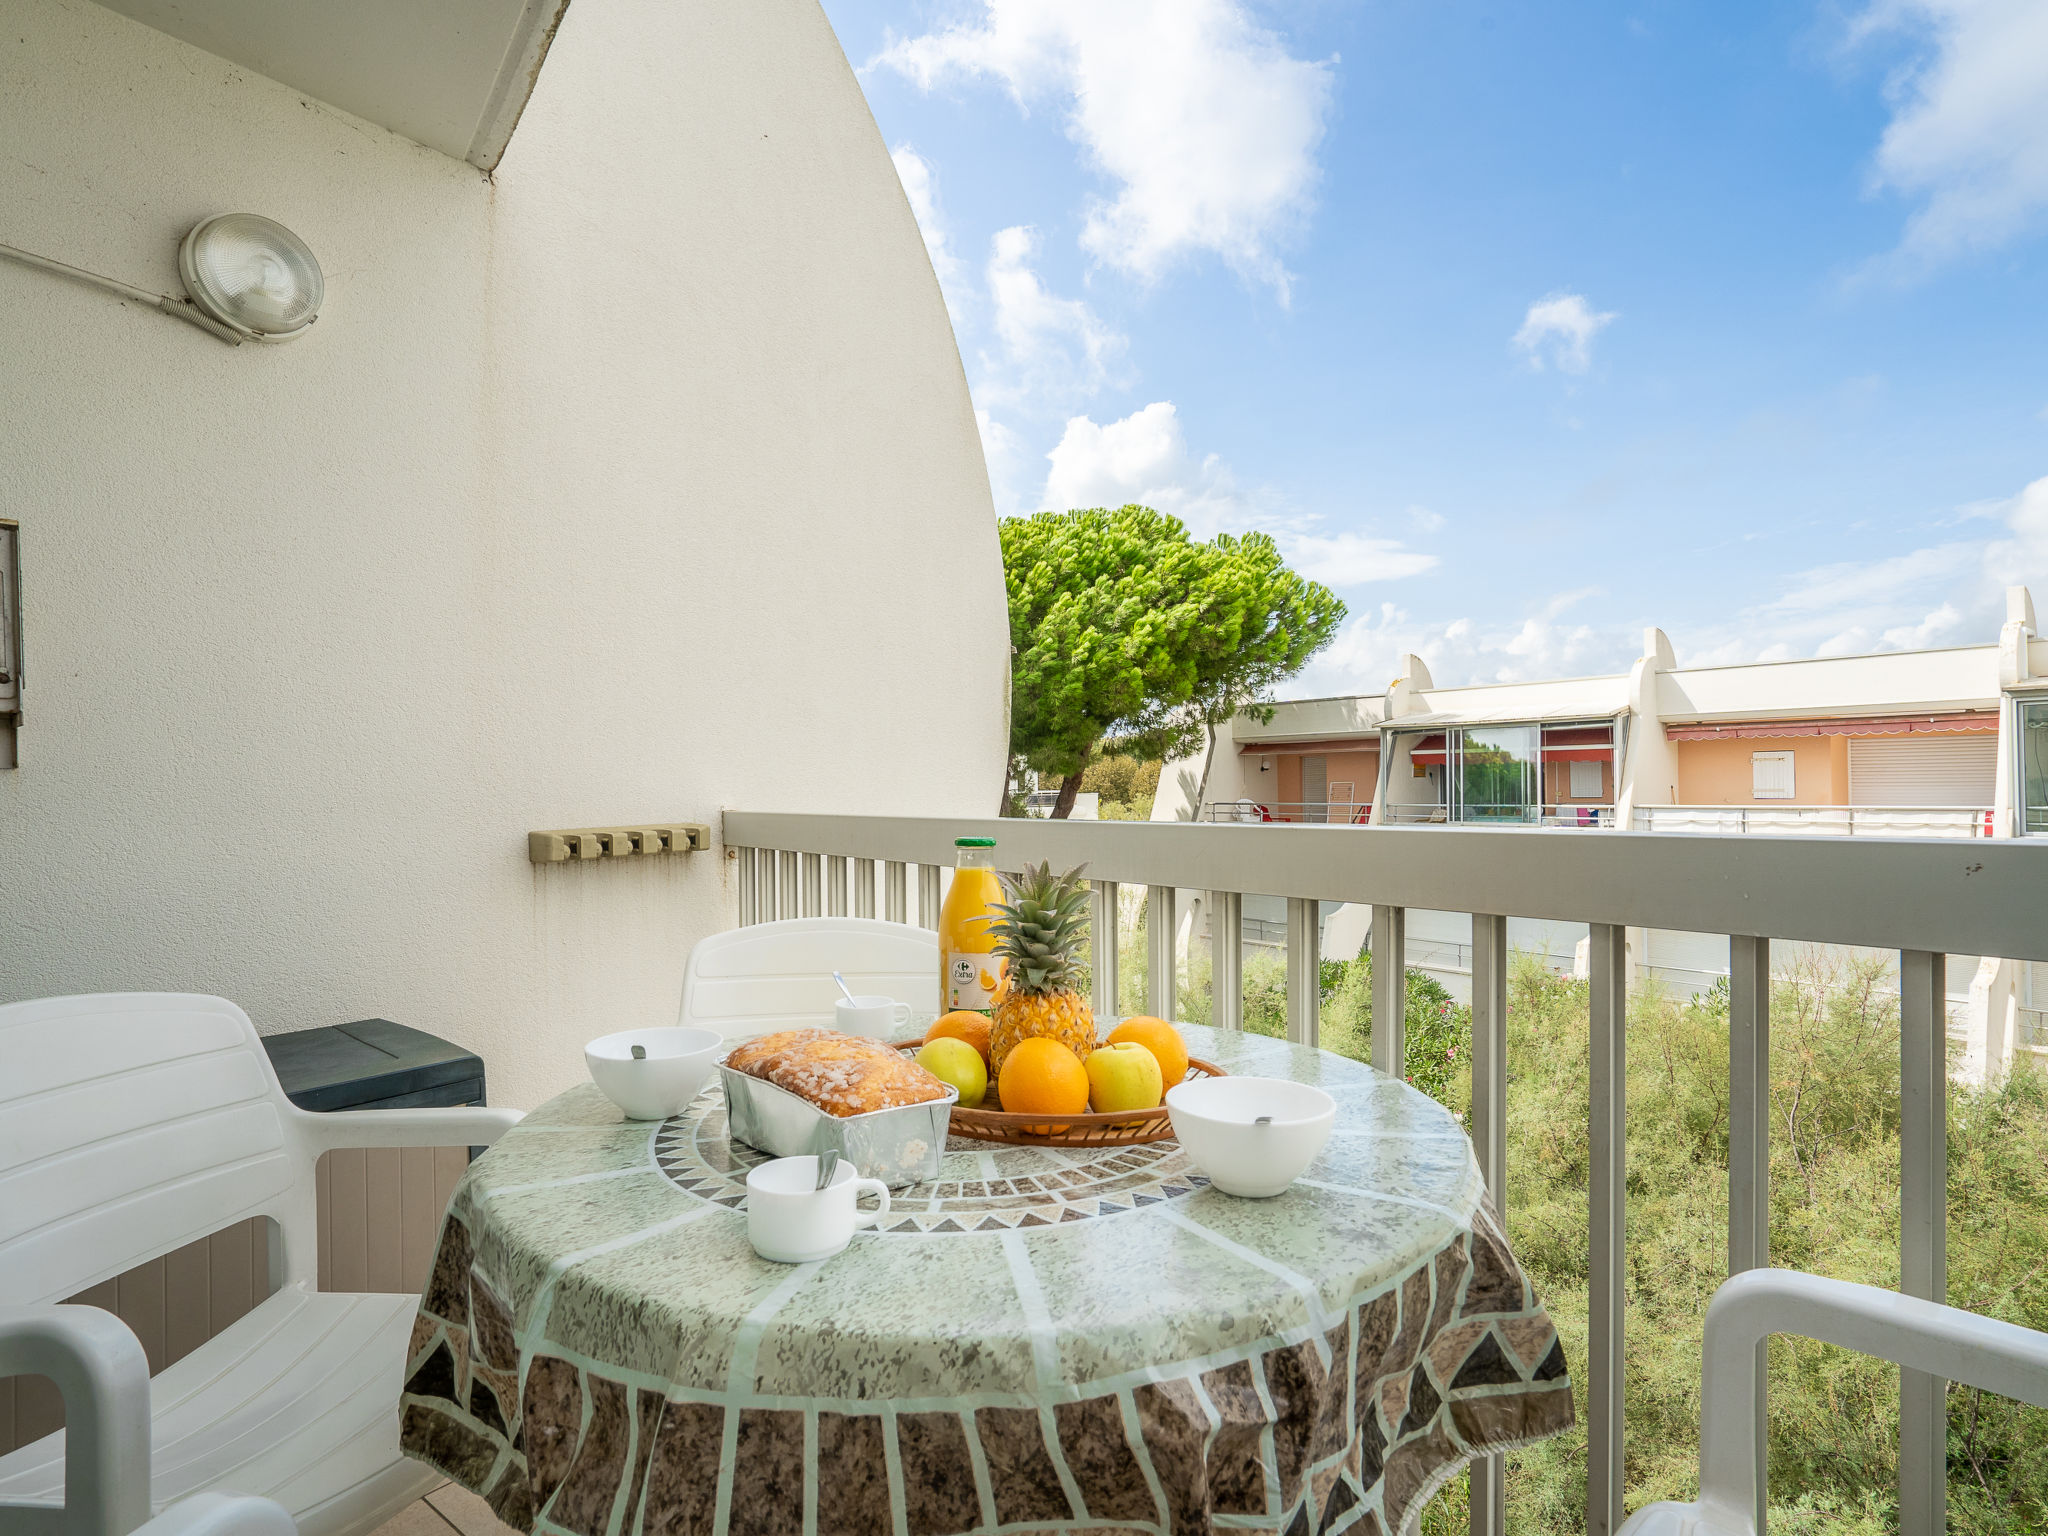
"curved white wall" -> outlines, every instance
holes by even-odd
[[[672,1019],[688,944],[731,921],[730,867],[719,852],[616,866],[530,866],[527,830],[655,819],[717,822],[723,806],[986,815],[1000,791],[1008,643],[993,511],[958,353],[917,230],[857,84],[814,0],[715,6],[659,0],[575,0],[496,181],[80,0],[15,0],[0,47],[0,240],[172,292],[176,239],[206,213],[249,208],[297,229],[323,260],[330,300],[314,333],[288,346],[235,348],[89,289],[0,262],[0,515],[21,521],[28,659],[20,770],[0,773],[0,1000],[102,988],[197,988],[235,997],[268,1032],[383,1014],[479,1048],[499,1102],[530,1104],[581,1076],[581,1042],[600,1031]]]

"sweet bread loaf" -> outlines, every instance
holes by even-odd
[[[777,1032],[739,1046],[726,1057],[727,1067],[772,1083],[799,1096],[837,1118],[942,1099],[948,1090],[933,1074],[883,1043],[817,1027]]]

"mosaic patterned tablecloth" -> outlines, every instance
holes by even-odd
[[[1247,1202],[1209,1189],[1174,1142],[1099,1151],[1005,1148],[953,1138],[939,1180],[899,1192],[886,1225],[826,1262],[789,1267],[758,1259],[745,1238],[744,1175],[761,1155],[727,1141],[718,1087],[661,1126],[627,1121],[589,1084],[540,1107],[470,1168],[452,1201],[413,1335],[401,1426],[403,1448],[481,1495],[514,1528],[588,1536],[957,1536],[967,1533],[1264,1530],[1279,1536],[1389,1536],[1412,1527],[1429,1495],[1470,1457],[1559,1433],[1574,1417],[1562,1348],[1492,1216],[1469,1144],[1449,1114],[1411,1088],[1343,1058],[1261,1037],[1188,1028],[1193,1050],[1233,1071],[1317,1082],[1340,1105],[1332,1140],[1305,1177],[1280,1198]]]

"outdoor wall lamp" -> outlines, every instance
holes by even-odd
[[[198,326],[234,346],[246,340],[281,342],[301,334],[315,322],[324,296],[324,276],[308,245],[279,223],[253,214],[235,213],[211,216],[194,227],[181,243],[178,261],[187,297],[163,295],[1,243],[0,257],[94,285]]]

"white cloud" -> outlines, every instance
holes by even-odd
[[[994,235],[985,277],[998,351],[984,354],[976,395],[990,404],[1017,406],[1041,415],[1065,412],[1103,387],[1126,346],[1126,337],[1102,321],[1085,301],[1058,297],[1047,290],[1031,263],[1037,252],[1037,234],[1027,226],[1012,226]]]
[[[935,175],[932,164],[906,143],[892,150],[892,159],[917,222],[932,265],[957,331],[962,317],[960,303],[966,288],[961,261],[952,248],[938,208]]]
[[[982,0],[971,17],[921,36],[894,39],[872,62],[896,70],[927,91],[953,79],[984,78],[1002,82],[1022,109],[1052,99],[1065,109],[1067,130],[1094,169],[1115,183],[1115,195],[1090,206],[1080,242],[1098,260],[1149,281],[1188,253],[1213,252],[1247,279],[1271,284],[1285,301],[1289,277],[1278,253],[1306,216],[1319,174],[1316,158],[1331,104],[1333,63],[1297,59],[1236,0]]]
[[[1521,326],[1513,338],[1513,345],[1526,355],[1532,367],[1542,369],[1546,360],[1561,372],[1583,375],[1590,365],[1590,347],[1593,337],[1617,317],[1614,312],[1595,313],[1583,295],[1558,291],[1545,296],[1530,305]]]
[[[1874,183],[1921,200],[1908,222],[1895,261],[1920,269],[1973,250],[1998,246],[2034,224],[2048,207],[2048,7],[2035,0],[1876,0],[1852,25],[1852,39],[1902,33],[1923,42],[1923,54],[1888,84],[1893,113],[1875,152]]]
[[[1054,510],[1139,503],[1180,518],[1197,538],[1206,538],[1219,531],[1241,531],[1258,520],[1253,498],[1241,491],[1226,465],[1214,453],[1197,461],[1189,452],[1174,404],[1160,400],[1120,420],[1099,424],[1084,415],[1072,418],[1048,458],[1050,466],[1041,506]]]
[[[1218,454],[1197,459],[1189,452],[1176,407],[1160,400],[1120,420],[1099,424],[1084,415],[1070,419],[1059,443],[1048,456],[1050,468],[1041,505],[1052,510],[1140,503],[1179,518],[1197,539],[1258,529],[1272,534],[1290,568],[1312,580],[1341,589],[1414,576],[1437,566],[1439,557],[1397,541],[1358,531],[1323,532],[1321,519],[1290,514],[1267,490],[1243,488]]]
[[[1731,625],[1676,637],[1681,659],[1703,664],[1987,643],[1996,637],[2003,617],[2005,588],[2021,583],[2048,593],[2048,476],[2005,501],[1966,507],[1956,521],[1975,522],[1988,517],[1999,526],[1993,536],[1927,545],[1906,554],[1835,563],[1796,574],[1776,597],[1739,612]]]
[[[1287,690],[1302,697],[1351,692],[1380,693],[1396,672],[1400,655],[1412,652],[1422,657],[1438,685],[1515,681],[1625,672],[1639,651],[1640,630],[1566,620],[1566,611],[1593,593],[1584,590],[1562,593],[1519,620],[1495,625],[1463,616],[1446,623],[1422,623],[1392,601],[1352,614],[1334,641]]]
[[[1436,555],[1408,548],[1404,543],[1354,532],[1341,532],[1333,534],[1283,533],[1276,536],[1291,569],[1309,579],[1340,589],[1414,576],[1435,568],[1440,562]]]

